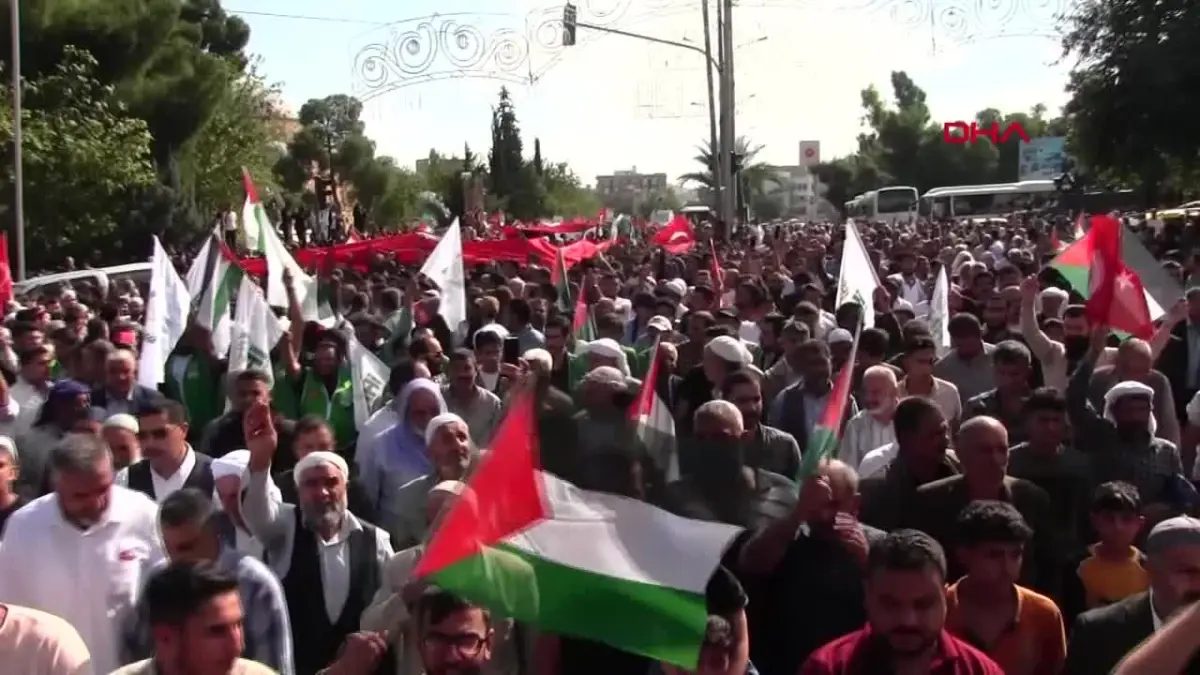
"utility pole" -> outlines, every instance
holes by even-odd
[[[14,153],[13,166],[14,188],[13,217],[13,245],[16,261],[15,270],[10,270],[16,281],[22,281],[26,279],[24,202],[23,195],[23,152],[21,60],[20,0],[9,0],[10,11],[11,71],[11,81],[13,101],[13,147]]]
[[[733,157],[736,141],[734,118],[735,114],[734,77],[735,70],[733,50],[733,0],[719,0],[723,5],[723,19],[720,30],[722,75],[721,98],[722,140],[723,168],[724,172],[723,181],[728,193],[723,201],[724,211],[722,217],[726,224],[726,236],[731,237],[735,226],[738,187],[733,164]]]
[[[710,133],[710,165],[709,169],[712,179],[712,188],[715,199],[715,211],[718,216],[723,212],[724,195],[722,193],[722,171],[721,150],[722,146],[718,139],[717,120],[712,51],[712,41],[709,10],[709,0],[701,0],[702,16],[704,36],[704,49],[706,58],[707,99]]]

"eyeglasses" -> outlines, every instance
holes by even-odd
[[[447,634],[431,632],[422,637],[424,643],[428,648],[445,649],[452,649],[465,657],[473,657],[477,655],[488,640],[488,636],[481,636],[473,633]]]

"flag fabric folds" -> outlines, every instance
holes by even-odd
[[[681,518],[642,501],[581,489],[539,469],[538,438],[531,394],[520,391],[463,494],[442,517],[413,575],[490,608],[499,615],[536,625],[543,631],[598,641],[621,650],[689,668],[696,667],[707,621],[705,589],[725,550],[741,529],[728,525]]]
[[[630,419],[635,425],[637,435],[664,474],[667,481],[677,480],[680,476],[674,420],[670,409],[657,392],[657,384],[661,367],[660,340],[655,340],[650,363],[634,405],[630,411]]]
[[[165,364],[186,329],[192,301],[185,282],[181,279],[159,239],[155,235],[152,259],[152,273],[145,310],[143,341],[138,367],[138,384],[155,389],[165,381]]]
[[[188,290],[193,300],[196,325],[210,332],[215,357],[225,358],[232,342],[233,300],[237,293],[243,274],[241,269],[224,247],[217,229],[211,234],[192,263],[185,278]]]
[[[235,373],[247,370],[255,370],[265,373],[273,382],[273,369],[270,359],[270,352],[280,340],[284,332],[260,288],[247,276],[243,276],[239,285],[234,319],[231,332],[231,343],[228,359],[229,372]]]
[[[861,237],[852,221],[847,221],[845,226],[846,234],[838,280],[838,287],[835,308],[840,308],[845,302],[855,302],[861,306],[864,326],[869,328],[874,326],[874,294],[880,284]]]
[[[461,229],[459,222],[456,218],[422,266],[419,272],[440,288],[439,314],[446,322],[447,326],[452,333],[459,335],[462,326],[467,320]]]
[[[355,337],[351,336],[348,341],[348,354],[353,385],[353,407],[356,426],[361,429],[371,415],[383,407],[385,398],[386,388],[390,375],[390,369],[377,357],[360,343]]]
[[[862,327],[856,331],[849,358],[837,375],[823,411],[809,435],[799,473],[801,481],[815,474],[823,460],[836,456],[841,436],[842,423],[845,419],[851,391],[853,387],[853,374]]]

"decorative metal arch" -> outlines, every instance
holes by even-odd
[[[411,86],[448,79],[486,79],[530,86],[562,59],[562,5],[533,9],[521,19],[512,14],[464,13],[436,14],[402,20],[386,25],[387,35],[370,34],[369,41],[354,49],[353,66],[354,94],[365,101]],[[939,40],[965,45],[997,38],[1022,36],[1057,37],[1057,21],[1076,0],[833,0],[739,0],[738,8],[782,8],[811,9],[819,6],[830,11],[888,15],[902,30],[927,32],[936,46]],[[577,3],[579,21],[595,25],[629,29],[641,22],[696,11],[696,0],[583,0]],[[581,30],[576,51],[607,36],[602,33]],[[489,20],[498,25],[484,27]]]

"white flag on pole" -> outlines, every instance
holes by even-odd
[[[253,369],[264,373],[273,380],[273,369],[270,359],[270,352],[283,336],[283,330],[260,289],[247,275],[242,277],[238,291],[235,316],[231,331],[232,337],[228,360],[228,369],[231,374]]]
[[[845,226],[846,232],[842,260],[839,272],[835,310],[847,302],[855,302],[861,305],[864,327],[874,327],[874,295],[879,283],[864,244],[853,222],[848,220]]]
[[[951,345],[948,325],[950,316],[949,305],[949,285],[945,265],[940,268],[932,294],[930,305],[929,322],[930,329],[937,346],[937,354],[939,358],[950,351]]]
[[[165,381],[165,365],[179,339],[184,335],[192,300],[186,285],[177,272],[157,236],[155,236],[149,297],[146,303],[143,342],[139,358],[138,383],[149,388],[156,388]]]
[[[348,354],[350,362],[353,385],[353,404],[356,427],[362,428],[371,415],[383,407],[386,388],[391,371],[383,362],[351,336],[348,341]]]
[[[438,286],[440,292],[439,313],[444,319],[451,332],[458,334],[461,326],[467,319],[465,292],[465,280],[460,222],[456,218],[444,234],[421,268],[420,273]]]

